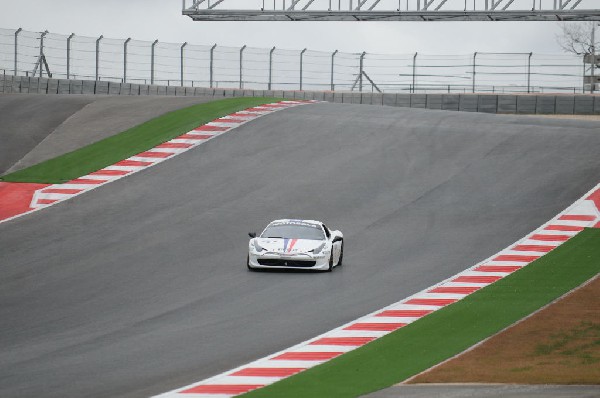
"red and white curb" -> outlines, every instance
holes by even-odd
[[[468,269],[414,295],[298,345],[208,379],[156,396],[154,398],[228,398],[261,388],[342,355],[407,325],[445,306],[460,300],[470,294],[503,278],[529,264],[562,244],[587,227],[600,228],[600,184],[579,200],[550,221],[507,248]]]
[[[215,137],[231,130],[257,118],[283,109],[316,102],[310,101],[282,101],[249,108],[214,120],[153,148],[89,174],[62,184],[44,184],[10,183],[0,182],[0,223],[5,222],[29,213],[48,207],[145,169],[194,148]]]

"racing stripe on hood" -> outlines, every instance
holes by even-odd
[[[299,239],[292,239],[290,243],[290,245],[288,249],[288,252],[291,252],[294,246],[298,240]]]
[[[294,239],[284,238],[283,241],[284,241],[283,252],[287,252],[287,253],[291,252],[298,239]]]

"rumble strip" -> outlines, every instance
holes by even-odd
[[[154,398],[226,398],[236,396],[266,386],[320,364],[355,349],[396,330],[499,280],[529,264],[554,249],[580,232],[586,227],[600,228],[600,184],[553,219],[514,244],[468,269],[442,282],[403,300],[321,335],[290,348],[208,379],[157,396]]]
[[[43,209],[127,176],[148,168],[196,147],[211,139],[257,118],[281,110],[318,101],[283,101],[250,108],[216,119],[195,129],[146,151],[89,174],[62,184],[41,184],[0,182],[0,223],[5,222],[32,212]]]

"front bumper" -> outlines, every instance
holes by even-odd
[[[258,254],[250,252],[248,257],[249,267],[256,269],[276,269],[321,270],[327,270],[329,267],[329,253],[323,253],[323,255],[296,254],[292,255],[273,253],[269,252]]]

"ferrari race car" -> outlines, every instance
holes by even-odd
[[[250,233],[249,250],[247,265],[250,270],[261,269],[300,269],[330,271],[336,266],[341,266],[343,258],[343,234],[337,230],[329,230],[322,222],[310,220],[301,220],[283,219],[271,222],[258,237],[256,233]]]

